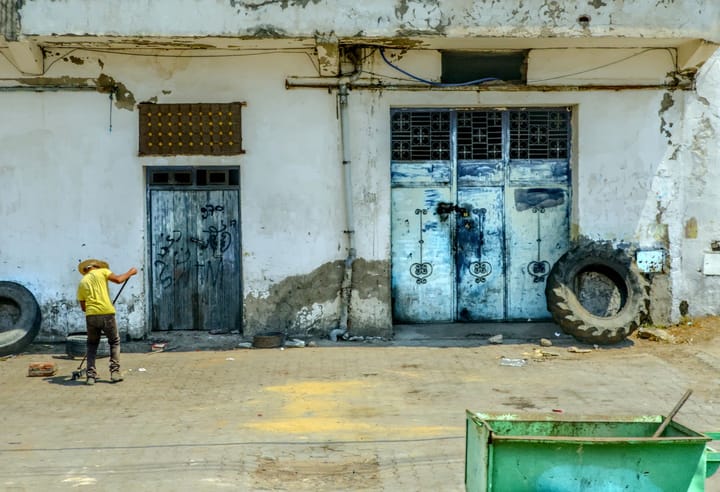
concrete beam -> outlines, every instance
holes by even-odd
[[[339,75],[340,71],[340,52],[338,38],[332,33],[328,35],[320,35],[316,36],[316,50],[317,54],[319,75],[323,77],[334,77]]]
[[[682,71],[687,69],[696,68],[700,66],[711,57],[720,45],[702,40],[694,40],[681,44],[678,49],[678,69]]]
[[[44,55],[40,47],[34,41],[26,40],[14,41],[8,42],[8,46],[1,51],[15,67],[23,74],[36,75],[42,75],[44,72]]]

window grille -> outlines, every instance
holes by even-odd
[[[448,160],[450,156],[450,117],[448,112],[435,111],[413,112],[400,112],[393,113],[391,122],[392,160],[400,161]]]
[[[463,111],[458,113],[457,120],[457,156],[459,160],[489,160],[502,158],[502,113],[498,111]]]
[[[560,110],[527,110],[523,111],[510,111],[510,159],[568,159],[568,142],[569,112]]]
[[[139,155],[235,155],[243,153],[241,131],[241,108],[245,103],[235,102],[222,104],[157,104],[143,103],[139,105]]]
[[[568,108],[556,109],[484,110],[395,110],[391,112],[391,157],[394,162],[415,162],[456,159],[460,161],[483,160],[568,160],[570,155],[570,112]],[[454,136],[455,156],[452,155],[452,142]]]

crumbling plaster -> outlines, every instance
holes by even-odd
[[[711,0],[662,1],[649,3],[618,0],[579,2],[562,2],[555,0],[519,0],[508,2],[489,0],[367,0],[360,3],[353,0],[226,0],[125,0],[121,9],[111,2],[100,2],[93,0],[25,0],[21,6],[22,33],[28,35],[68,34],[72,35],[171,36],[250,36],[313,37],[317,32],[334,33],[339,37],[381,37],[422,34],[453,37],[472,36],[526,37],[533,38],[540,36],[580,37],[589,36],[694,38],[720,41],[720,4]],[[587,26],[577,22],[580,15],[591,19]]]

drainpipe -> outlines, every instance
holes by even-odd
[[[347,236],[348,254],[345,260],[344,273],[340,294],[341,306],[339,327],[331,331],[330,335],[331,341],[337,341],[338,336],[344,336],[348,331],[348,322],[352,290],[352,269],[356,254],[354,230],[354,216],[352,190],[350,151],[350,136],[348,118],[348,83],[353,78],[341,80],[338,86],[338,99],[341,135],[341,147],[344,183],[345,215],[346,230],[344,232]],[[355,78],[361,73],[356,71]]]

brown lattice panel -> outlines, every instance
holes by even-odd
[[[213,104],[198,103],[194,104],[156,104],[144,103],[140,104],[139,155],[234,155],[243,153],[241,131],[241,109],[244,103],[234,101],[233,103]]]

